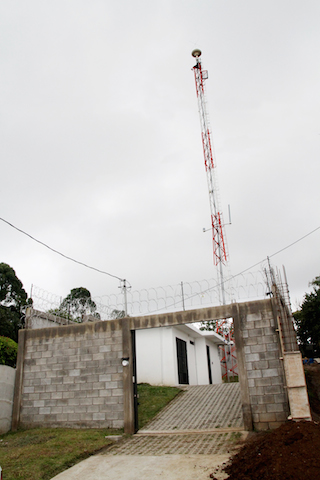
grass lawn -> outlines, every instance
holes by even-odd
[[[106,435],[123,434],[122,430],[94,429],[67,429],[59,428],[55,429],[43,428],[27,430],[20,430],[16,432],[10,432],[4,435],[0,435],[0,465],[3,470],[3,480],[49,480],[56,475],[84,459],[113,443]],[[149,385],[143,384],[138,386],[139,400],[139,427],[143,426],[155,416],[180,390],[172,387],[153,387]]]
[[[155,415],[177,395],[181,390],[175,387],[166,387],[152,386],[148,384],[139,384],[138,387],[139,402],[138,413],[139,429],[146,425]]]

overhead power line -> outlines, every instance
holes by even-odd
[[[88,265],[82,262],[76,260],[54,249],[43,242],[37,239],[31,235],[20,229],[4,219],[0,217],[0,220],[7,224],[16,230],[25,235],[31,239],[57,254],[73,262],[83,266],[90,269],[109,276],[118,279],[119,281],[123,281],[123,279],[117,276],[96,268]]]
[[[265,258],[250,266],[240,272],[232,276],[228,279],[224,281],[229,281],[243,274],[259,265],[266,260],[273,257],[294,245],[301,241],[315,232],[320,229],[320,226],[319,226],[313,230],[290,244]],[[202,291],[202,293],[206,293],[218,287],[220,287],[219,283],[213,287],[209,287],[209,288]],[[185,296],[185,299],[190,299],[198,295],[198,293],[193,294]],[[163,308],[155,310],[149,313],[154,313],[165,309],[167,307],[163,307]],[[178,302],[176,302],[171,305],[168,307],[173,306]]]
[[[43,242],[39,240],[0,217],[0,220],[7,224],[16,230],[23,234],[57,254],[67,259],[83,266],[90,269],[117,279],[122,282],[125,280],[117,276],[96,268],[88,265],[82,262],[76,260],[54,249]],[[301,237],[285,247],[270,255],[269,254],[269,258],[273,257],[296,244],[320,229],[320,225],[318,227]],[[263,258],[265,259],[259,261],[253,265],[234,275],[230,278],[235,278],[239,276],[257,266],[261,264],[267,258]],[[213,288],[210,288],[206,290],[207,292]]]

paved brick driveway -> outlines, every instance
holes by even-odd
[[[243,421],[241,407],[239,383],[199,386],[189,386],[177,397],[150,423],[131,438],[120,443],[107,450],[104,454],[111,455],[179,455],[183,454],[194,455],[210,455],[231,453],[239,436],[243,434]]]

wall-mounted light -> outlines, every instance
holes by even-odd
[[[129,365],[129,357],[125,357],[127,358],[122,358],[122,366],[125,367]]]

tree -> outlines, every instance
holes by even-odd
[[[307,355],[308,351],[311,353],[311,356],[320,356],[320,276],[317,276],[311,283],[313,290],[311,293],[305,294],[304,300],[299,310],[293,314],[295,321],[295,325],[299,344],[304,355]]]
[[[113,320],[116,319],[120,319],[126,317],[125,312],[126,311],[122,310],[114,309],[114,311],[113,309],[109,315],[109,318]]]
[[[10,338],[0,336],[0,364],[10,366],[14,368],[15,368],[16,364],[18,347],[18,344]]]
[[[24,309],[27,304],[27,294],[23,288],[22,282],[17,277],[15,272],[12,267],[5,263],[0,263],[0,330],[1,334],[12,339],[16,342],[18,341],[18,330],[24,327]]]
[[[73,289],[64,299],[58,309],[52,310],[48,312],[74,321],[81,322],[83,315],[91,315],[100,320],[100,316],[97,310],[96,303],[92,300],[90,291],[83,287],[78,287]]]

